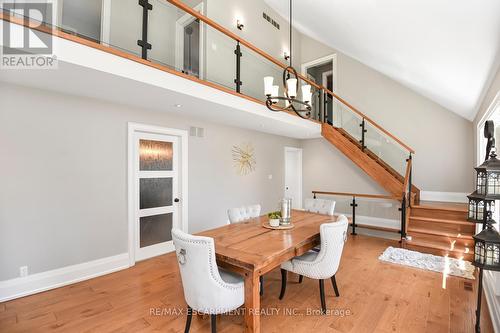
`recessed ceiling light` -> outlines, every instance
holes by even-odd
[[[178,108],[182,107],[182,105],[180,104],[174,104],[175,107]]]

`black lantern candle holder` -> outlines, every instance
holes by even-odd
[[[491,225],[496,222],[489,217],[486,223],[486,228],[473,237],[474,241],[474,260],[473,265],[482,269],[500,271],[500,234]]]
[[[497,156],[494,149],[491,153],[490,158],[485,161],[484,163],[477,167],[475,169],[477,173],[476,182],[476,194],[484,196],[490,199],[500,199],[500,161],[495,157]]]
[[[479,268],[478,287],[478,296],[476,312],[476,319],[475,332],[480,333],[480,324],[481,308],[482,290],[483,270],[487,270],[500,271],[500,234],[493,228],[493,224],[496,223],[491,217],[491,212],[488,212],[486,223],[486,227],[479,233],[473,237],[474,241],[474,258],[473,265]]]
[[[486,196],[477,194],[477,190],[475,192],[467,196],[469,200],[468,209],[468,216],[467,220],[471,222],[478,223],[485,223],[487,216],[487,212],[491,212],[494,213],[495,209],[495,200],[487,199]]]
[[[492,227],[495,222],[492,218],[492,214],[495,208],[495,200],[500,199],[500,160],[496,159],[495,138],[495,124],[491,119],[485,122],[484,131],[484,136],[487,140],[486,153],[486,161],[479,166],[475,168],[477,173],[476,180],[476,191],[469,195],[468,220],[477,223],[483,223],[482,231],[473,237],[474,241],[474,258],[473,265],[479,268],[478,289],[475,332],[480,333],[480,322],[481,308],[482,288],[483,270],[489,270],[500,271],[500,234]]]

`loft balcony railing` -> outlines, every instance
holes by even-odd
[[[91,5],[95,1],[81,0],[60,0],[55,21],[50,24],[46,22],[35,29],[90,46],[180,76],[265,105],[263,77],[272,75],[276,82],[281,82],[283,70],[288,66],[257,47],[204,15],[195,7],[191,7],[179,0],[124,0],[116,1],[102,0],[108,4],[98,9]],[[411,159],[414,150],[332,91],[299,74],[300,84],[310,84],[313,90],[312,113],[312,120],[331,125],[358,141],[360,148],[379,161],[403,180],[407,167],[407,161]],[[8,12],[3,9],[0,13],[2,20],[27,25],[27,19]],[[195,32],[186,39],[184,33]]]

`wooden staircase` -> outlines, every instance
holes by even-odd
[[[456,258],[462,258],[466,260],[471,260],[473,256],[473,236],[475,229],[475,225],[467,221],[467,205],[458,203],[428,202],[420,202],[420,190],[412,184],[411,191],[411,203],[406,220],[406,231],[407,239],[403,239],[402,243],[404,247],[421,252]],[[367,149],[361,149],[361,144],[344,130],[327,124],[322,124],[322,136],[337,148],[368,175],[393,196],[401,201],[406,186],[405,181],[408,175],[403,176],[381,160],[377,156]]]
[[[404,190],[404,176],[400,174],[386,163],[380,159],[368,149],[361,150],[361,144],[344,130],[340,128],[336,128],[328,124],[322,123],[322,136],[337,148],[369,176],[373,179],[391,195],[401,198]],[[416,187],[412,185],[412,199],[418,201],[420,194],[420,190]]]
[[[429,253],[456,258],[462,258],[466,260],[471,260],[473,255],[473,242],[472,235],[474,234],[475,224],[467,221],[467,204],[434,202],[421,202],[411,207],[411,209],[407,231],[408,238],[404,242],[405,247],[416,251]]]

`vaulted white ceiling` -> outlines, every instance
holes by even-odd
[[[472,120],[476,113],[484,93],[497,70],[500,58],[500,0],[472,1],[468,0],[297,0],[293,1],[294,25],[301,32],[375,69],[465,118]],[[264,0],[286,19],[289,14],[289,0]]]

